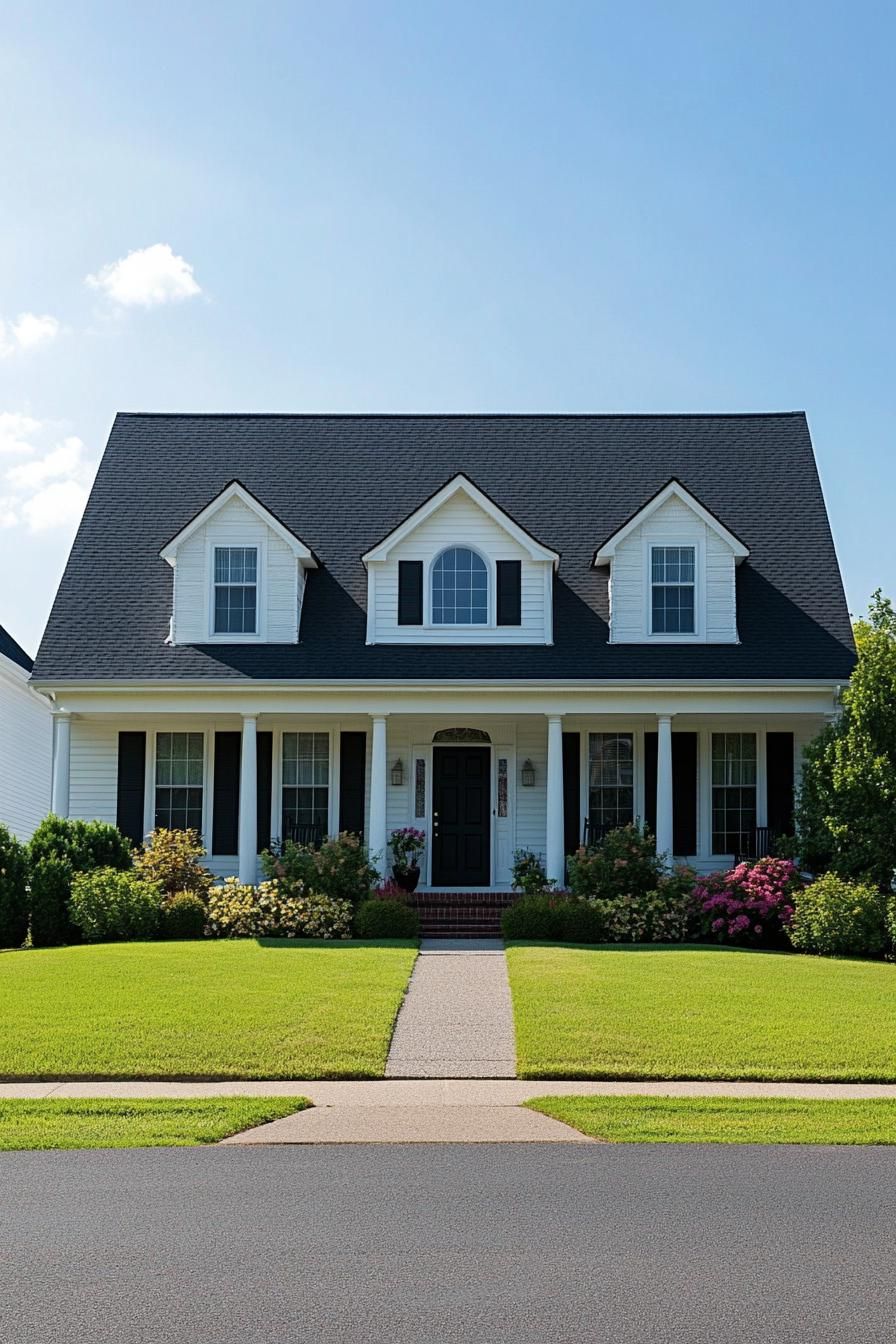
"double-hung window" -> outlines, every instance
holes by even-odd
[[[651,634],[696,634],[695,578],[696,548],[692,546],[651,546]]]
[[[634,818],[634,797],[633,734],[598,732],[589,734],[589,827],[593,838],[598,839],[608,831],[632,822]]]
[[[204,739],[202,733],[161,732],[156,735],[155,787],[154,827],[181,830],[193,828],[201,833],[203,827],[203,793]]]
[[[734,854],[751,851],[750,847],[755,835],[757,808],[756,800],[757,750],[755,733],[720,733],[712,735],[712,854]]]
[[[283,734],[282,789],[282,840],[293,839],[304,841],[314,838],[322,838],[327,834],[329,807],[329,735],[325,732],[300,732]]]
[[[215,634],[257,634],[258,582],[258,552],[255,546],[216,546],[214,550],[214,620],[213,629]]]

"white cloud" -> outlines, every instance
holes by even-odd
[[[39,315],[29,312],[22,312],[14,321],[7,323],[0,319],[0,357],[12,355],[18,351],[32,349],[51,343],[60,332],[60,322],[49,314]]]
[[[170,302],[183,300],[200,294],[201,290],[193,275],[193,268],[183,257],[176,255],[168,244],[157,243],[146,248],[130,252],[126,257],[104,266],[97,273],[86,276],[86,285],[101,290],[116,303],[121,305],[150,307]]]
[[[54,425],[20,413],[0,413],[0,452],[7,451],[22,459],[0,471],[0,528],[22,526],[32,533],[44,533],[55,530],[71,531],[80,518],[87,499],[95,465],[88,457],[84,443],[76,436],[58,437],[58,429]]]

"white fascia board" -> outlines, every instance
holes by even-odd
[[[555,569],[559,566],[560,554],[543,545],[534,538],[463,474],[458,474],[425,502],[379,543],[361,557],[364,565],[385,561],[393,548],[402,541],[457,493],[464,493],[518,543],[530,556],[533,560],[551,563]]]
[[[304,543],[272,514],[238,481],[232,481],[198,514],[177,534],[171,539],[159,553],[160,557],[174,567],[178,547],[206,523],[225,505],[236,498],[260,518],[263,523],[288,546],[304,569],[314,569],[318,567],[312,552]]]
[[[609,563],[614,556],[618,545],[672,497],[676,497],[682,502],[728,545],[735,557],[737,564],[749,556],[749,549],[708,510],[678,481],[673,479],[650,500],[597,550],[592,563],[594,567]]]

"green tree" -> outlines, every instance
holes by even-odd
[[[840,715],[806,749],[797,810],[797,824],[803,861],[816,870],[830,869],[844,877],[874,883],[879,889],[890,889],[896,867],[896,614],[891,601],[878,590],[871,601],[867,618],[854,623],[858,662],[849,686],[842,694]]]

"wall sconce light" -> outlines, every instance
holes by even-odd
[[[393,786],[402,786],[404,779],[403,763],[401,759],[397,759],[394,764],[391,770],[391,782]]]
[[[526,759],[522,767],[521,774],[521,782],[523,787],[532,787],[535,783],[535,768],[530,758]]]

